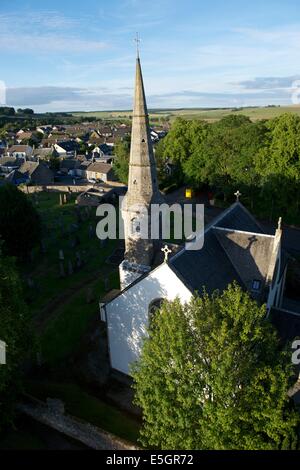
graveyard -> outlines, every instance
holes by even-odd
[[[74,415],[99,425],[104,429],[122,437],[129,434],[135,441],[138,433],[138,424],[136,419],[121,411],[113,404],[107,403],[103,392],[109,375],[105,329],[99,320],[99,300],[109,290],[119,287],[119,277],[116,263],[109,261],[122,252],[122,247],[117,240],[101,241],[96,236],[96,227],[97,221],[95,208],[78,207],[75,203],[75,197],[58,193],[43,192],[29,196],[39,212],[42,222],[42,237],[40,246],[31,253],[31,262],[23,269],[24,289],[31,310],[36,338],[36,344],[33,370],[25,383],[25,392],[37,398],[43,399],[54,396],[63,400],[67,409]],[[95,360],[98,361],[97,375],[89,372]]]

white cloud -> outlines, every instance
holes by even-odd
[[[89,52],[96,52],[106,47],[106,42],[87,39],[83,39],[73,32],[80,23],[80,19],[66,17],[54,11],[45,10],[38,12],[25,12],[21,15],[12,13],[8,14],[0,14],[0,47],[5,51],[17,52],[22,51],[22,54],[36,52],[38,53],[43,52],[49,54],[60,52],[76,53]]]

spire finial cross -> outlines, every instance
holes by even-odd
[[[236,197],[236,202],[239,202],[240,196],[242,196],[242,192],[241,194],[239,190],[237,190],[234,194]]]
[[[137,33],[136,31],[136,36],[134,40],[136,42],[137,58],[139,58],[139,45],[141,41],[139,37],[138,31]]]
[[[166,245],[162,248],[161,249],[161,250],[164,254],[164,262],[167,262],[168,260],[169,254],[173,251],[169,249],[168,245]]]

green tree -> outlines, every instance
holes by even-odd
[[[21,387],[21,366],[26,359],[33,346],[33,340],[28,311],[24,299],[21,282],[14,263],[13,259],[3,257],[0,251],[0,340],[6,342],[6,364],[0,364],[0,431],[11,422],[13,415],[13,407]]]
[[[195,296],[189,304],[181,305],[179,300],[164,304],[152,318],[148,337],[144,342],[139,362],[133,368],[133,373],[136,402],[143,410],[143,427],[141,433],[141,441],[146,446],[164,449],[283,449],[296,447],[299,415],[293,408],[287,396],[287,391],[291,383],[292,372],[290,355],[280,349],[277,336],[272,326],[265,318],[265,306],[261,307],[235,284],[221,294]]]
[[[6,184],[0,187],[0,237],[3,241],[3,250],[5,254],[15,256],[21,260],[27,258],[34,247],[40,240],[41,230],[41,224],[39,215],[29,199],[24,193],[11,184]]]
[[[119,140],[116,144],[115,149],[115,158],[113,166],[115,173],[120,181],[126,184],[128,181],[129,164],[130,146],[130,137],[126,136],[123,140]]]

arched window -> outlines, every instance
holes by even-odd
[[[151,328],[151,322],[155,316],[156,312],[160,309],[165,299],[161,298],[156,298],[158,299],[155,299],[149,304],[148,311],[149,324]]]
[[[131,234],[134,235],[140,234],[141,229],[141,225],[139,220],[137,218],[133,218],[131,221]]]

